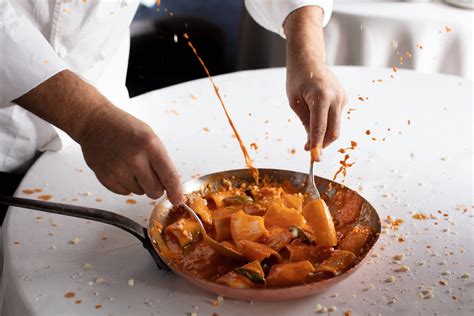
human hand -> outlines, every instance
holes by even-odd
[[[148,125],[116,107],[96,89],[69,70],[64,70],[46,80],[19,98],[15,102],[47,121],[63,130],[81,145],[85,160],[88,165],[95,173],[99,181],[110,190],[116,193],[125,195],[132,192],[140,195],[145,193],[151,198],[159,198],[166,189],[169,200],[175,205],[180,204],[183,198],[178,172],[171,161],[162,143],[158,137]]]
[[[178,172],[171,161],[163,144],[150,127],[143,122],[113,106],[108,106],[97,110],[88,120],[78,141],[81,146],[86,163],[95,173],[99,181],[110,190],[116,193],[125,195],[131,192],[140,195],[145,194],[151,198],[155,199],[161,196],[165,189],[171,203],[177,205],[181,203],[183,198]]]
[[[304,150],[312,150],[315,161],[320,161],[322,157],[322,148],[327,146],[339,137],[340,131],[341,112],[348,99],[347,95],[337,78],[327,65],[325,61],[324,42],[321,23],[322,17],[320,8],[314,7],[302,7],[291,14],[285,23],[285,33],[287,37],[287,93],[290,105],[302,122],[307,132],[307,142]]]

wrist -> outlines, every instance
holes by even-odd
[[[287,60],[289,67],[293,63],[305,62],[308,61],[321,63],[325,63],[326,59],[322,24],[323,14],[322,9],[316,6],[305,6],[294,11],[289,15],[284,24],[284,29],[287,40]]]

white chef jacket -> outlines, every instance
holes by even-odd
[[[11,102],[62,70],[69,69],[93,85],[104,95],[119,107],[127,102],[129,96],[125,84],[130,42],[129,28],[140,0],[0,0],[0,171],[9,172],[22,171],[28,168],[39,151],[59,150],[62,144],[61,133],[51,125],[30,112]],[[266,29],[281,34],[282,25],[289,13],[303,6],[314,5],[321,7],[324,12],[324,25],[328,22],[332,9],[332,0],[245,0],[246,7],[253,18]],[[144,0],[149,3],[154,0]]]

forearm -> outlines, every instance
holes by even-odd
[[[322,26],[323,13],[322,9],[316,6],[306,6],[292,12],[287,18],[284,24],[284,30],[287,40],[287,60],[290,64],[293,60],[306,59],[311,58],[311,59],[325,62],[326,59],[323,32],[323,24]]]
[[[71,71],[65,70],[55,75],[14,101],[14,102],[66,132],[70,136],[75,140],[79,142],[85,130],[86,123],[94,117],[106,115],[107,110],[114,106],[108,100],[93,87],[80,78]]]

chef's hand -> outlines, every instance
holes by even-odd
[[[181,203],[183,197],[178,173],[159,138],[148,125],[116,107],[93,87],[70,71],[66,70],[53,76],[19,98],[15,102],[47,121],[63,130],[81,145],[86,162],[95,173],[100,182],[110,190],[116,193],[125,195],[131,193],[142,194],[146,193],[150,198],[159,198],[165,189],[169,199],[175,205]]]
[[[175,205],[182,202],[182,195],[179,175],[170,158],[163,144],[158,137],[148,125],[118,108],[106,107],[100,109],[86,124],[83,132],[78,139],[79,144],[81,145],[85,160],[88,165],[95,173],[99,181],[110,190],[116,193],[125,195],[131,192],[140,195],[145,194],[151,198],[155,199],[161,196],[166,188],[169,200]]]
[[[316,6],[305,6],[291,13],[285,21],[284,28],[287,39],[287,93],[290,105],[302,122],[306,130],[308,139],[305,145],[305,150],[315,149],[316,156],[315,160],[320,161],[322,157],[322,148],[327,146],[339,137],[340,131],[341,112],[348,99],[347,95],[336,77],[325,62],[324,40],[322,30],[322,10]]]

